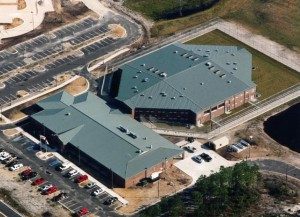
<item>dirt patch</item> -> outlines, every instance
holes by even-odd
[[[24,0],[18,0],[18,10],[20,10],[25,9],[27,5],[26,6],[26,1]]]
[[[71,216],[70,213],[57,204],[50,203],[50,199],[55,195],[47,196],[43,196],[37,191],[37,187],[31,186],[30,182],[21,182],[18,173],[22,171],[12,172],[7,170],[9,169],[2,166],[0,168],[1,177],[0,175],[0,187],[10,192],[10,195],[16,203],[23,207],[26,211],[31,214],[26,216],[42,216],[42,212],[43,213],[48,210],[50,212],[55,216],[59,217],[64,216],[68,217]]]
[[[120,25],[118,24],[111,24],[109,25],[110,31],[110,32],[114,38],[122,38],[126,37],[127,33],[126,34],[126,29]]]
[[[173,167],[160,174],[161,179],[160,180],[150,184],[145,187],[134,187],[125,189],[123,188],[115,188],[114,191],[124,198],[129,201],[128,205],[120,208],[118,211],[126,215],[138,210],[143,207],[154,203],[159,201],[163,197],[173,194],[186,187],[192,182],[191,178],[176,167]]]
[[[80,77],[76,79],[76,80],[72,82],[64,88],[65,91],[72,95],[76,95],[81,93],[85,90],[86,90],[88,86],[88,82],[84,77]]]
[[[3,131],[3,134],[8,138],[12,138],[19,134],[20,132],[15,128],[11,128],[13,129],[7,129]]]
[[[12,23],[4,25],[4,29],[6,29],[6,30],[14,28],[21,25],[21,23],[22,25],[24,21],[22,19],[18,18],[14,18]]]

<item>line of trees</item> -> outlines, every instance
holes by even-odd
[[[220,172],[207,177],[203,176],[198,179],[194,187],[186,190],[180,194],[172,197],[162,199],[161,202],[144,210],[140,215],[144,217],[169,216],[171,217],[182,216],[196,216],[200,217],[207,216],[236,216],[246,210],[250,205],[254,205],[259,201],[260,195],[258,191],[258,188],[261,183],[261,179],[260,174],[256,165],[250,165],[246,162],[238,163],[233,167],[225,168],[221,168]]]

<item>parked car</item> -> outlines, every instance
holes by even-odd
[[[54,186],[52,184],[48,184],[40,187],[39,188],[38,190],[41,191],[45,191]]]
[[[98,189],[94,191],[91,193],[93,196],[97,196],[101,194],[103,191],[101,188],[98,188]]]
[[[200,155],[196,155],[198,156],[194,156],[193,159],[195,161],[199,163],[202,163],[202,159]]]
[[[83,216],[89,213],[89,210],[85,207],[81,208],[76,214],[78,216]]]
[[[24,165],[22,163],[18,163],[14,165],[9,168],[10,171],[16,171],[23,167]]]
[[[245,140],[241,139],[240,141],[240,145],[241,144],[246,147],[250,146],[250,143],[246,142]]]
[[[193,143],[195,140],[196,139],[192,137],[188,137],[187,140],[189,143]]]
[[[65,175],[69,178],[74,176],[80,173],[78,171],[73,169],[74,170],[72,170]]]
[[[52,198],[52,201],[57,202],[63,199],[64,199],[68,198],[68,194],[64,192],[62,192],[56,196]]]
[[[31,172],[28,174],[21,177],[23,181],[24,179],[24,181],[27,180],[28,180],[36,177],[38,173],[36,172],[32,172],[34,171]]]
[[[103,204],[106,205],[110,205],[114,203],[118,200],[117,197],[110,197],[106,200],[105,200]]]
[[[44,183],[45,181],[45,179],[43,178],[39,178],[35,180],[32,182],[33,187],[34,186],[38,186]]]
[[[245,147],[241,144],[239,143],[235,143],[237,144],[233,144],[240,149],[243,149]]]
[[[11,154],[7,152],[5,152],[1,155],[0,156],[0,160],[1,162],[9,158],[10,156],[11,158]]]
[[[189,152],[192,153],[193,153],[197,150],[195,149],[197,148],[189,146],[185,146],[184,149]]]
[[[31,168],[27,168],[27,169],[23,171],[18,175],[22,176],[26,175],[32,172],[32,169]]]
[[[59,190],[58,189],[56,186],[53,186],[47,189],[48,190],[43,191],[43,194],[48,195],[49,195]]]
[[[86,175],[81,175],[75,179],[76,184],[77,183],[80,183],[85,181],[88,180],[88,176]]]
[[[94,187],[95,185],[95,183],[93,182],[89,182],[86,186],[85,184],[85,188],[90,189]]]
[[[201,158],[207,162],[209,162],[213,159],[208,155],[209,154],[204,153],[200,154]]]
[[[9,164],[11,162],[15,161],[17,158],[17,156],[13,154],[10,154],[12,155],[8,158],[2,161],[4,162],[1,163],[5,164]]]
[[[8,168],[18,163],[18,160],[14,160],[10,162],[5,165],[5,167],[9,167]]]
[[[61,164],[59,167],[58,165],[58,170],[61,171],[67,170],[70,166],[70,163],[65,163]]]

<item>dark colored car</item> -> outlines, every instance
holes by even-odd
[[[206,161],[206,162],[210,162],[212,159],[208,154],[204,153],[203,153],[199,155],[202,156],[200,157]]]
[[[34,171],[31,172],[28,174],[21,176],[22,180],[25,180],[23,181],[31,179],[36,177],[38,173],[36,172],[32,172]]]
[[[17,161],[19,160],[14,160],[10,162],[5,165],[5,167],[10,167],[19,162]]]
[[[117,197],[112,197],[108,198],[107,200],[105,200],[103,204],[106,205],[110,205],[114,203],[118,200]]]
[[[68,197],[68,194],[64,192],[63,192],[59,194],[58,195],[53,197],[52,200],[52,201],[57,202]]]
[[[187,140],[190,144],[191,143],[195,141],[195,138],[191,137],[188,137]]]
[[[32,170],[33,169],[29,168],[25,170],[18,174],[21,176],[25,176],[32,172]]]
[[[193,153],[197,150],[195,149],[197,148],[189,146],[185,146],[184,149],[189,152],[192,153]]]

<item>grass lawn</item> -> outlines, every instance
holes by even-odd
[[[292,86],[300,83],[300,74],[271,58],[246,45],[239,41],[218,30],[215,30],[192,40],[186,43],[195,44],[210,44],[214,45],[218,44],[223,45],[238,45],[245,48],[252,53],[253,57],[253,65],[255,68],[252,77],[257,86],[257,92],[261,94],[261,100],[275,94]]]
[[[300,50],[300,0],[222,0],[214,6],[207,10],[195,13],[191,15],[174,19],[168,19],[156,20],[156,13],[166,9],[175,8],[173,0],[125,0],[125,5],[133,10],[140,12],[147,17],[156,21],[151,31],[153,37],[164,36],[168,36],[183,30],[200,24],[214,18],[219,17],[240,22],[253,29],[254,32],[261,34],[277,42],[295,50]]]

